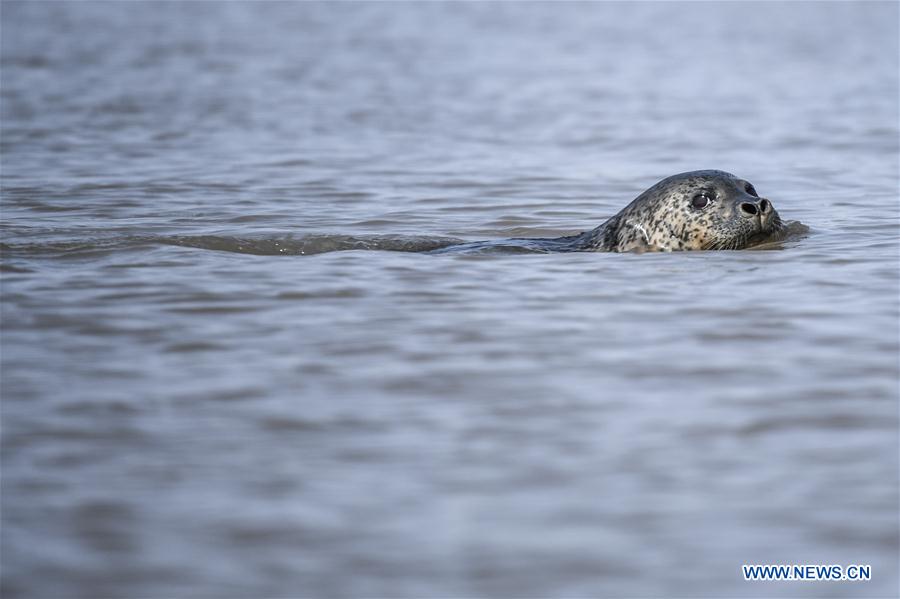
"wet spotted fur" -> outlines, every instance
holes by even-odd
[[[757,196],[752,184],[729,173],[713,170],[704,170],[684,173],[668,177],[648,189],[617,214],[595,229],[571,238],[574,250],[623,252],[630,251],[730,250],[746,248],[762,241],[782,228],[782,221],[769,200]],[[708,203],[702,207],[703,200],[695,199],[702,194],[707,195]]]
[[[436,253],[482,252],[487,251],[565,252],[587,251],[606,252],[663,252],[693,250],[738,250],[771,240],[786,227],[769,200],[758,196],[750,183],[729,173],[715,170],[702,170],[679,174],[666,178],[645,191],[617,214],[595,229],[571,236],[556,238],[518,238],[454,244],[432,251]],[[698,201],[704,195],[706,200]]]

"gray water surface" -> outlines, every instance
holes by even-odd
[[[897,597],[898,589],[898,331],[898,5],[894,3],[421,3],[1,3],[2,183],[2,583],[3,597]],[[727,170],[749,180],[787,218],[810,226],[809,234],[770,251],[653,254],[523,253],[464,255],[376,251],[394,245],[568,235],[595,227],[662,177],[703,167]],[[746,582],[740,569],[746,563],[872,565],[869,582]]]

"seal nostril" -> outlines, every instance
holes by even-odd
[[[760,212],[764,213],[768,211],[770,207],[770,203],[765,199],[761,199],[759,203],[759,206]]]
[[[746,213],[750,215],[758,215],[758,210],[756,204],[745,202],[740,205],[741,210]]]

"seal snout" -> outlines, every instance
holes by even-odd
[[[754,202],[742,202],[740,205],[740,209],[743,216],[750,218],[756,217],[758,216],[762,218],[772,211],[772,204],[766,199],[761,198]]]

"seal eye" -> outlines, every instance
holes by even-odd
[[[752,184],[748,183],[746,183],[745,188],[746,193],[754,197],[759,197],[755,189]]]
[[[702,192],[695,195],[692,199],[691,204],[693,208],[698,209],[703,209],[711,202],[712,198],[708,192]]]

